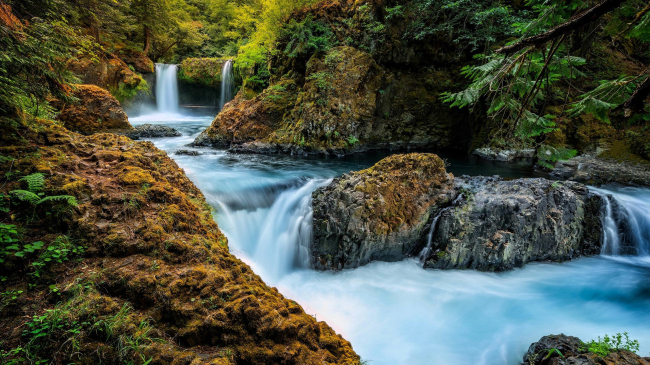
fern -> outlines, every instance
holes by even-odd
[[[44,187],[45,177],[44,179],[44,174],[40,173],[35,173],[23,177],[18,181],[23,181],[27,182],[29,192],[36,193],[43,191]]]
[[[30,204],[37,205],[38,203],[41,199],[38,195],[30,191],[22,190],[13,190],[9,193],[17,199],[24,202],[29,202]]]
[[[78,203],[75,197],[67,195],[61,195],[57,196],[48,196],[43,198],[39,200],[36,204],[37,205],[47,202],[63,202],[63,201],[67,203],[67,205],[74,207],[78,206]]]

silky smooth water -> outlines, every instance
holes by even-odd
[[[221,81],[221,85],[220,110],[222,110],[225,104],[231,100],[232,100],[233,96],[232,96],[234,88],[234,78],[232,66],[234,61],[228,59],[224,64],[222,70]]]
[[[372,365],[407,364],[519,364],[529,345],[544,335],[562,333],[578,336],[585,340],[608,334],[626,331],[641,343],[641,354],[647,357],[650,347],[650,260],[647,256],[604,256],[581,259],[560,264],[536,263],[505,273],[486,273],[467,270],[423,270],[415,259],[394,263],[375,262],[360,268],[338,272],[317,272],[307,268],[306,248],[311,239],[310,196],[313,189],[346,172],[369,167],[384,156],[379,154],[336,159],[304,159],[285,156],[233,155],[218,150],[198,149],[200,156],[175,155],[175,150],[182,149],[213,120],[209,117],[163,122],[184,133],[183,137],[152,140],[170,154],[204,193],[208,201],[216,210],[216,219],[229,240],[231,252],[249,264],[269,284],[276,287],[286,296],[299,302],[308,313],[327,323],[351,342],[356,352]],[[510,177],[537,175],[528,168],[449,158],[449,170],[456,175],[466,174],[499,175]],[[614,191],[602,189],[603,194],[615,194],[620,200],[626,197],[650,208],[650,189]],[[646,214],[640,207],[634,214],[638,218]],[[146,121],[131,120],[136,124]]]

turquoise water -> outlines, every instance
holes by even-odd
[[[183,137],[152,140],[156,145],[170,154],[204,193],[208,201],[216,210],[216,219],[229,240],[231,252],[250,265],[269,284],[276,287],[286,296],[299,302],[308,313],[327,323],[351,342],[355,350],[372,365],[397,364],[519,364],[529,345],[544,335],[562,333],[574,335],[586,340],[607,334],[626,331],[641,342],[641,355],[648,356],[650,349],[650,259],[646,256],[602,256],[561,263],[535,263],[520,269],[498,274],[455,270],[447,271],[423,270],[414,259],[391,263],[376,262],[361,268],[334,273],[309,270],[306,259],[311,236],[310,195],[315,188],[344,173],[368,167],[386,155],[374,154],[338,159],[306,159],[287,156],[233,155],[218,150],[183,147],[209,124],[212,117],[158,116],[131,118],[132,124],[157,123],[169,125],[184,133]],[[485,163],[464,158],[446,158],[453,174],[498,175],[507,177],[540,176],[528,167]],[[642,206],[633,213],[637,219],[649,214],[650,189],[627,189],[613,194]],[[177,149],[191,149],[200,152],[199,156],[175,155]],[[612,194],[611,190],[600,190],[605,194]]]

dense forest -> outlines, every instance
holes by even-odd
[[[599,274],[562,288],[558,301],[548,287],[525,278],[511,286],[538,285],[546,290],[529,295],[537,304],[515,308],[531,317],[542,316],[532,339],[507,332],[508,354],[490,352],[488,363],[550,364],[648,364],[639,354],[639,343],[625,333],[586,342],[570,336],[545,336],[524,354],[520,351],[548,329],[601,329],[594,322],[631,326],[642,340],[650,342],[640,323],[647,317],[647,262],[635,257],[650,255],[650,77],[650,3],[641,0],[0,0],[0,364],[350,364],[427,363],[430,350],[390,349],[387,332],[413,340],[413,330],[359,315],[354,309],[374,310],[370,303],[392,303],[384,316],[402,318],[398,305],[418,309],[404,323],[428,325],[445,338],[462,338],[487,348],[473,329],[512,303],[499,301],[519,294],[509,291],[495,299],[454,293],[447,286],[404,300],[436,280],[483,285],[496,294],[515,276],[494,275],[538,261],[534,274],[567,269],[576,278],[597,266]],[[573,322],[549,310],[566,298],[583,312],[599,300],[620,311],[619,323],[594,309],[594,321]],[[485,300],[486,317],[472,318],[481,308],[468,308],[464,319],[439,328],[426,311],[459,309]],[[442,348],[434,363],[468,363],[459,344],[452,352]],[[601,255],[635,258],[576,262],[578,266],[561,266],[564,261]],[[633,288],[628,293],[605,279],[618,274]],[[449,336],[442,330],[465,325],[473,330]],[[420,311],[418,305],[429,300],[441,306]],[[175,107],[162,109],[163,92]],[[489,272],[493,276],[471,276],[463,271]],[[420,283],[395,295],[394,288]],[[310,277],[315,269],[336,272]],[[474,363],[485,354],[470,352]],[[512,274],[532,275],[524,267]],[[527,323],[508,313],[508,321]]]

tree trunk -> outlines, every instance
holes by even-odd
[[[496,50],[495,53],[502,53],[508,55],[530,46],[538,47],[546,43],[551,40],[558,38],[571,32],[589,23],[599,19],[603,15],[619,7],[625,0],[602,0],[601,2],[589,9],[574,16],[567,21],[543,33],[520,40],[511,45],[502,47]]]
[[[150,44],[151,32],[149,27],[145,25],[144,28],[144,33],[145,35],[143,52],[145,56],[147,56],[150,48]]]

